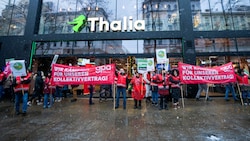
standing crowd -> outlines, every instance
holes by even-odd
[[[182,86],[179,75],[179,71],[176,69],[166,71],[163,69],[145,73],[143,75],[135,71],[133,76],[130,81],[123,68],[118,71],[118,69],[115,74],[116,78],[115,83],[115,90],[109,85],[101,85],[100,90],[100,103],[103,97],[107,98],[107,93],[110,93],[110,97],[112,97],[112,91],[116,92],[115,109],[119,108],[120,98],[120,94],[122,94],[123,102],[123,109],[127,109],[126,101],[127,95],[127,91],[129,92],[134,100],[134,109],[142,109],[142,100],[145,98],[147,104],[151,103],[160,110],[164,109],[168,109],[169,105],[168,102],[171,101],[173,109],[177,109],[181,107],[179,100],[181,99]],[[0,99],[2,99],[5,94],[11,101],[15,102],[15,112],[17,115],[21,113],[26,116],[27,107],[34,103],[35,99],[38,105],[43,105],[43,108],[50,108],[54,102],[61,102],[66,89],[67,90],[67,86],[59,85],[56,86],[51,83],[51,73],[49,72],[45,75],[40,71],[36,72],[35,74],[28,70],[26,76],[19,77],[13,77],[12,74],[6,75],[0,70]],[[243,70],[239,69],[236,75],[237,79],[240,89],[240,91],[244,104],[247,105],[250,103],[250,86],[248,82],[250,78]],[[234,88],[236,83],[226,83],[225,86],[225,100],[229,101],[228,95],[230,91],[235,101],[238,101],[239,99],[236,94]],[[208,95],[208,84],[198,84],[198,91],[195,97],[197,101],[200,100],[200,93],[204,90],[206,94],[206,100],[211,101]],[[89,105],[93,105],[92,96],[93,98],[94,85],[89,85],[88,89],[90,93],[89,100]],[[73,98],[70,102],[75,102],[77,99],[77,95],[76,91],[78,86],[72,85]],[[34,89],[30,90],[30,85],[33,80],[34,82]],[[21,100],[23,104],[22,107],[22,112],[20,112],[20,104]],[[129,90],[127,89],[129,86]]]

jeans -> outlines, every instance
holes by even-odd
[[[150,90],[151,85],[147,84],[146,85],[146,92],[145,96],[148,97],[152,95],[151,88]]]
[[[198,84],[198,91],[196,95],[197,100],[199,97],[200,99],[201,92],[204,90],[206,94],[206,98],[209,98],[208,94],[208,90],[207,92],[208,88],[207,84]]]
[[[48,93],[46,94],[44,94],[44,108],[51,107],[53,104],[53,95]],[[48,99],[50,99],[50,104],[48,107]]]
[[[90,95],[89,96],[89,104],[93,104],[92,100],[93,94],[93,88],[89,88]]]
[[[232,84],[228,84],[226,85],[225,98],[227,101],[230,90],[235,101],[237,99],[234,88]]]
[[[18,112],[20,111],[20,102],[22,97],[23,106],[22,104],[22,111],[23,113],[27,112],[27,108],[28,96],[28,92],[24,92],[24,94],[21,93],[23,92],[19,92],[15,94],[15,111]]]
[[[117,87],[116,101],[116,107],[119,107],[119,103],[120,93],[122,93],[123,97],[123,108],[126,108],[126,88],[124,87]]]
[[[152,91],[152,102],[156,104],[158,103],[158,99],[159,95],[158,96],[158,91]]]
[[[242,98],[245,99],[247,98],[250,99],[250,92],[248,91],[242,91]]]
[[[179,101],[179,100],[181,93],[180,88],[172,88],[172,97],[174,101],[174,103],[178,103]]]
[[[3,85],[0,85],[0,99],[3,97],[4,93]]]
[[[62,97],[62,87],[56,87],[55,96],[57,99],[61,99]]]
[[[166,95],[160,95],[160,107],[161,109],[165,108],[166,110],[168,101],[168,96]]]

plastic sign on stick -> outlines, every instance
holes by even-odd
[[[10,68],[13,74],[13,76],[16,76],[14,77],[19,76],[26,76],[27,75],[26,70],[25,64],[25,60],[13,60],[11,61],[10,62]]]
[[[166,53],[166,49],[156,49],[156,54],[157,64],[165,64],[167,61]]]

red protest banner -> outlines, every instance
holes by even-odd
[[[231,82],[235,82],[236,81],[236,77],[233,66],[232,67],[232,62],[228,63],[224,65],[210,68],[206,67],[201,67],[183,63],[179,62],[178,64],[178,68],[180,73],[180,79],[183,84],[199,84],[203,83],[216,84]]]
[[[56,85],[72,85],[77,84],[75,85],[82,84],[94,84],[92,85],[99,84],[112,84],[114,83],[115,73],[115,65],[113,64],[105,65],[101,66],[85,67],[70,66],[58,64],[53,64],[52,69],[52,83]]]

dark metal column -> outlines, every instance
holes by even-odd
[[[184,63],[193,64],[193,65],[196,64],[196,57],[194,43],[194,36],[193,29],[192,16],[191,5],[191,1],[189,0],[178,0],[179,2],[180,20],[180,25],[183,37],[183,55]]]

